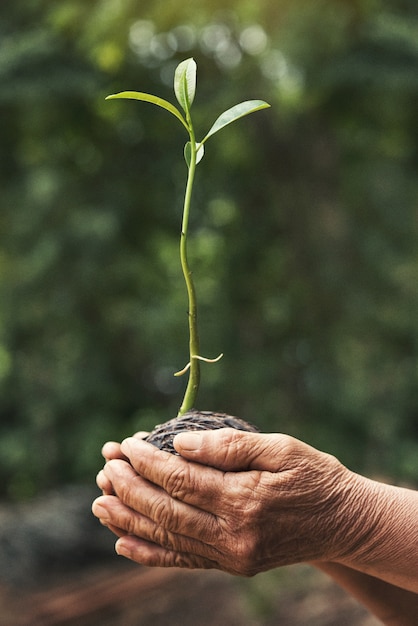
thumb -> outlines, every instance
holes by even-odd
[[[242,431],[230,428],[222,428],[216,430],[198,431],[179,433],[174,439],[174,446],[177,452],[184,458],[225,471],[238,471],[254,469],[278,472],[283,449],[285,444],[280,439],[286,435],[269,435]]]

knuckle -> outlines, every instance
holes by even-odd
[[[248,448],[249,438],[254,434],[246,433],[243,431],[227,428],[229,429],[223,429],[223,437],[221,441],[221,445],[223,452],[223,456],[226,466],[231,467],[242,467],[244,469],[248,462],[247,460],[248,456],[247,452]]]
[[[171,515],[172,511],[172,507],[169,499],[162,494],[155,497],[151,507],[151,516],[154,522],[159,525],[166,525]]]
[[[124,503],[130,503],[132,498],[132,486],[128,483],[124,481],[119,481],[118,483],[114,485],[116,493],[120,500]]]
[[[252,520],[248,520],[245,515],[241,515],[234,520],[230,520],[227,525],[223,530],[222,536],[224,537],[224,552],[228,559],[233,558],[235,564],[234,571],[240,575],[247,577],[252,577],[259,571],[258,566],[260,551],[260,541]]]
[[[190,491],[191,477],[189,468],[186,463],[185,463],[180,466],[173,467],[171,471],[168,472],[163,487],[167,493],[169,493],[174,499],[183,500],[186,494]]]
[[[173,549],[173,544],[170,533],[163,527],[159,525],[155,527],[153,541],[162,547],[166,549]]]
[[[176,510],[176,502],[164,495],[161,495],[154,500],[151,511],[151,518],[156,525],[159,533],[168,532],[178,532],[181,528],[182,524],[178,513]]]
[[[172,561],[172,565],[175,567],[183,568],[188,569],[193,569],[196,567],[193,562],[193,557],[189,555],[178,553],[176,552],[173,556]]]
[[[242,541],[239,547],[239,553],[240,573],[247,577],[251,577],[255,575],[258,571],[256,567],[257,560],[258,548],[257,542],[254,539],[246,537],[245,541]]]
[[[135,535],[137,532],[137,521],[135,516],[131,515],[124,515],[124,519],[120,521],[121,527],[123,527],[125,531],[129,534]]]

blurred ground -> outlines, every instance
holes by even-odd
[[[83,572],[66,580],[57,580],[46,588],[27,594],[4,587],[0,588],[0,626],[160,626],[218,626],[222,624],[230,626],[376,626],[380,624],[352,599],[321,574],[316,574],[301,566],[287,568],[279,573],[284,585],[272,589],[275,576],[264,574],[251,581],[241,581],[219,572],[192,572],[176,570],[147,569],[120,562],[115,557],[115,565],[102,567],[94,571]]]
[[[342,590],[335,586],[327,577],[304,565],[282,568],[248,579],[240,579],[215,571],[186,571],[174,569],[150,569],[141,567],[117,556],[113,550],[114,539],[110,532],[99,524],[90,511],[91,502],[98,493],[94,488],[68,486],[27,503],[0,505],[0,626],[216,626],[220,624],[230,626],[378,626],[378,622]]]

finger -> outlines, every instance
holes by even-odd
[[[160,450],[149,443],[132,438],[128,438],[122,442],[121,449],[138,474],[152,483],[159,486],[171,496],[176,499],[199,508],[205,511],[215,511],[217,502],[224,497],[225,490],[223,473],[216,469],[188,462],[181,457]]]
[[[113,459],[126,459],[126,458],[121,451],[119,443],[111,441],[104,443],[101,452],[106,461]]]
[[[100,523],[105,527],[108,529],[119,538],[126,535],[127,533],[125,530],[112,525],[112,524],[103,519],[98,518]]]
[[[98,499],[95,499],[92,504],[92,512],[99,520],[102,525],[106,527],[119,537],[126,535],[126,530],[123,529],[116,526],[111,523],[109,516],[106,510],[97,506],[96,501]]]
[[[104,505],[112,515],[111,523],[130,532],[134,532],[127,524],[121,508],[117,504],[118,500],[131,511],[137,512],[151,520],[160,528],[172,533],[180,534],[186,537],[199,539],[208,544],[214,544],[219,534],[218,521],[216,516],[178,500],[172,498],[166,491],[137,475],[135,471],[130,464],[119,460],[113,460],[106,465],[103,471],[112,485],[117,498],[99,498],[98,503]],[[123,522],[117,517],[120,513]]]
[[[134,438],[141,439],[145,439],[150,433],[146,431],[139,431],[132,435]]]
[[[122,530],[126,534],[132,535],[151,542],[164,548],[178,552],[192,553],[196,555],[214,559],[219,558],[219,553],[214,547],[207,545],[201,541],[200,537],[196,539],[177,533],[170,532],[167,528],[155,523],[153,520],[131,509],[122,503],[118,498],[112,497],[98,497],[93,506],[94,513],[100,518],[102,522]]]
[[[104,525],[119,538],[120,538],[127,535],[126,531],[110,524],[102,524]]]
[[[102,490],[103,495],[113,495],[114,493],[113,486],[111,482],[106,475],[102,469],[97,475],[96,478],[96,483],[98,487]]]
[[[179,433],[174,439],[174,445],[177,452],[183,457],[196,462],[214,467],[224,471],[239,471],[252,469],[277,472],[289,469],[289,463],[294,467],[307,452],[314,449],[289,435],[252,433],[229,428],[224,429]]]
[[[102,448],[102,454],[106,460],[109,460],[117,458],[121,459],[126,460],[126,458],[121,451],[120,447],[120,443],[112,441],[109,441],[104,444]],[[139,439],[145,439],[150,433],[146,431],[137,431],[132,437]]]
[[[173,551],[136,537],[127,535],[116,542],[115,549],[118,554],[145,566],[162,567],[177,567],[191,569],[208,569],[219,568],[218,564],[204,558],[189,554]]]

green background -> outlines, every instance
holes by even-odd
[[[205,158],[198,169],[191,222],[190,258],[198,290],[202,353],[208,357],[226,353],[220,364],[203,366],[199,408],[231,413],[250,420],[264,430],[287,432],[335,455],[358,472],[416,484],[418,467],[418,12],[415,0],[294,0],[217,2],[31,0],[0,4],[0,18],[0,496],[19,499],[67,482],[92,482],[101,463],[100,448],[105,439],[119,439],[176,415],[185,381],[171,376],[187,362],[187,303],[177,252],[186,169],[182,155],[186,134],[174,117],[155,107],[136,102],[104,102],[107,94],[129,89],[153,93],[174,102],[172,83],[175,66],[192,55],[198,64],[198,88],[193,108],[197,134],[203,136],[222,111],[244,99],[262,98],[273,107],[239,121],[208,141]]]

